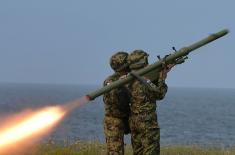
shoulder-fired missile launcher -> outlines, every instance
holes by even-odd
[[[174,51],[162,58],[161,59],[159,55],[158,57],[158,61],[154,63],[149,65],[144,68],[137,71],[133,74],[129,74],[126,78],[118,80],[110,84],[90,93],[86,95],[89,100],[92,100],[99,96],[100,96],[120,86],[127,84],[138,77],[144,76],[148,78],[153,81],[157,79],[160,71],[168,64],[175,64],[175,65],[184,63],[184,61],[189,57],[187,57],[189,53],[213,41],[224,36],[229,33],[229,30],[225,29],[223,30],[218,32],[210,35],[207,37],[199,41],[194,43],[189,46],[184,47],[177,51],[176,51],[174,47],[173,48]],[[139,79],[140,81],[140,77],[136,79],[138,80]]]

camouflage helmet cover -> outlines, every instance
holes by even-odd
[[[111,68],[115,71],[121,71],[127,67],[124,66],[128,66],[127,63],[127,59],[129,54],[126,52],[120,51],[118,52],[113,55],[112,56],[110,59],[110,64]]]
[[[145,51],[141,50],[134,50],[128,57],[128,63],[130,64],[129,68],[130,66],[130,69],[138,69],[143,67],[147,65],[148,63],[148,55]]]

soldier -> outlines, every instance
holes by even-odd
[[[109,92],[104,94],[103,98],[105,110],[104,125],[104,130],[106,139],[107,149],[107,155],[124,155],[124,134],[128,134],[130,131],[128,122],[130,110],[129,105],[130,101],[129,98],[128,89],[124,86],[115,89]],[[110,60],[110,63],[111,67],[115,72],[114,74],[110,76],[104,81],[104,85],[108,85],[113,82],[119,79],[119,78],[123,78],[129,71],[129,68],[127,63],[128,53],[124,52],[118,52],[112,56]]]
[[[165,83],[166,73],[170,70],[163,70],[160,74],[158,79],[152,82],[145,78],[142,80],[146,80],[145,84],[137,79],[132,82],[129,86],[130,91],[131,95],[131,102],[130,108],[131,112],[129,121],[130,123],[131,137],[131,141],[133,149],[133,155],[160,155],[160,130],[157,119],[156,108],[156,100],[160,100],[163,99],[167,91],[167,86]],[[128,61],[130,69],[134,71],[138,70],[148,65],[148,54],[142,50],[134,50],[128,57]],[[151,87],[152,89],[148,89]]]

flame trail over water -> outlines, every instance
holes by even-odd
[[[22,148],[22,144],[26,141],[31,141],[32,139],[36,139],[40,138],[43,134],[50,132],[52,128],[56,126],[66,115],[68,113],[72,110],[81,106],[87,102],[90,100],[86,97],[86,96],[79,99],[65,104],[66,105],[60,106],[54,106],[43,108],[34,112],[29,113],[31,114],[23,115],[23,116],[20,114],[16,115],[17,120],[11,119],[7,120],[7,125],[1,125],[4,127],[0,127],[0,153],[5,152],[3,153],[8,152],[9,148],[10,150],[12,146],[17,146],[21,145]]]

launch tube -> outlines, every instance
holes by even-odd
[[[169,64],[173,63],[178,59],[186,56],[191,52],[215,40],[224,36],[229,33],[229,29],[225,29],[213,34],[212,34],[205,38],[199,41],[194,43],[189,46],[184,47],[179,50],[168,55],[163,59],[161,59],[158,61],[154,63],[149,65],[144,68],[137,71],[134,73],[140,76],[148,76],[152,77],[154,73],[157,77],[157,73],[162,69],[162,64]],[[135,78],[129,74],[126,78],[118,80],[92,92],[91,92],[86,95],[89,99],[89,100],[93,100],[97,97],[102,95],[118,87],[126,84],[130,82]]]

